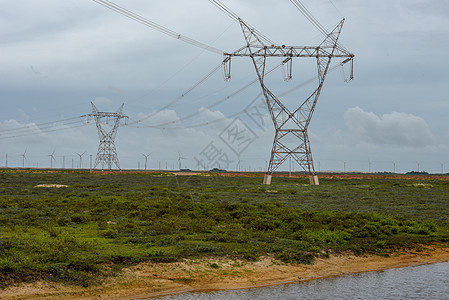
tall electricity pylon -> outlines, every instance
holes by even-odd
[[[122,119],[124,119],[126,125],[128,117],[123,114],[122,111],[124,104],[121,105],[119,109],[115,113],[109,112],[99,112],[95,105],[91,101],[92,109],[92,113],[86,115],[90,118],[94,118],[96,123],[98,134],[100,141],[94,165],[95,170],[100,163],[102,171],[106,168],[111,171],[113,163],[116,167],[116,168],[120,170],[120,166],[115,145],[115,140],[116,134]],[[113,122],[112,127],[109,131],[105,131],[102,120],[105,119],[106,123]]]
[[[308,127],[327,74],[332,58],[345,58],[343,64],[353,60],[354,55],[337,43],[343,25],[344,19],[327,35],[322,43],[317,46],[297,46],[275,45],[269,40],[216,0],[215,4],[233,18],[238,21],[243,32],[246,43],[245,46],[232,53],[225,53],[225,78],[230,79],[230,67],[231,57],[250,57],[254,65],[275,129],[275,135],[267,171],[263,183],[270,184],[273,171],[277,170],[290,156],[308,173],[311,185],[318,185],[319,181],[314,168],[308,133]],[[287,78],[291,78],[292,59],[303,57],[316,58],[318,74],[318,86],[310,96],[294,111],[289,110],[268,88],[264,81],[266,66],[266,60],[270,57],[286,58],[282,61],[287,68]],[[286,141],[292,138],[297,141],[293,146]]]

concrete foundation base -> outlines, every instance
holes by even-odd
[[[271,181],[272,175],[265,174],[263,182],[263,184],[270,185],[271,183]]]
[[[310,184],[313,185],[319,185],[319,180],[317,175],[310,175],[309,178]]]

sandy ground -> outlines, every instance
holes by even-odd
[[[183,292],[249,288],[312,280],[320,278],[337,276],[345,274],[372,271],[378,271],[387,269],[449,261],[449,248],[444,248],[437,246],[433,246],[396,254],[389,257],[374,256],[332,255],[328,258],[317,259],[312,265],[295,265],[282,263],[269,256],[265,257],[256,262],[251,262],[222,258],[217,258],[190,260],[174,263],[144,263],[125,269],[121,275],[111,279],[99,286],[85,288],[65,285],[48,282],[39,282],[12,287],[0,291],[0,299],[142,299]]]

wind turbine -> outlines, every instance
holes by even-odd
[[[27,155],[25,155],[27,151],[27,149],[25,149],[24,153],[19,156],[22,156],[22,168],[24,168],[24,163],[26,159],[27,161],[26,156]]]
[[[237,172],[238,170],[240,173],[241,169],[241,162],[244,161],[240,159],[240,155],[238,158],[237,168]]]
[[[148,157],[152,154],[152,152],[148,154],[143,154],[142,152],[142,154],[145,158],[145,170],[147,170],[147,161]]]
[[[51,167],[49,168],[53,168],[52,165],[53,160],[56,161],[54,157],[54,154],[55,150],[53,150],[52,154],[46,156],[48,156],[52,159],[50,159],[51,163]]]
[[[81,170],[82,166],[82,157],[85,153],[84,151],[82,154],[76,153],[79,157],[80,158],[79,167]]]
[[[182,157],[179,151],[178,154],[178,162],[179,170],[181,170],[181,160],[183,159],[187,159],[183,157]]]

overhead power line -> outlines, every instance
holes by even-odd
[[[292,3],[306,18],[310,22],[324,35],[327,36],[328,34],[327,30],[321,25],[321,24],[310,12],[299,0],[290,0]]]
[[[258,83],[258,79],[254,79],[237,90],[215,102],[200,110],[178,119],[173,121],[170,121],[155,125],[144,125],[144,127],[159,128],[164,127],[168,125],[174,124],[191,118],[202,113],[204,110],[213,108],[214,107],[229,100],[233,97],[242,92],[248,88],[256,83]],[[165,106],[159,110],[146,117],[134,122],[140,124],[144,120],[149,119],[162,111],[171,105],[175,102],[178,101],[188,93],[189,93],[201,83],[202,83],[208,78],[220,68],[216,67],[201,80],[176,99]],[[268,71],[267,72],[267,76],[273,72],[281,67],[283,63],[280,63]],[[218,67],[221,67],[221,63]]]
[[[197,41],[193,39],[180,34],[156,23],[149,20],[108,0],[92,0],[101,5],[122,15],[160,32],[177,39],[208,51],[222,55],[224,51]]]
[[[148,116],[145,117],[137,121],[132,121],[135,123],[140,123],[145,120],[146,120],[155,116],[169,107],[178,102],[182,99],[189,94],[208,79],[214,75],[217,71],[221,69],[223,63],[221,63],[215,67],[198,81],[188,89],[182,94],[170,102],[165,105],[160,109],[158,111],[154,112]]]
[[[78,122],[74,122],[63,124],[59,124],[57,125],[64,126],[69,126],[70,127],[55,128],[55,127],[43,129],[39,128],[35,128],[31,130],[25,132],[21,132],[7,135],[0,135],[0,140],[7,139],[17,138],[21,137],[37,135],[38,134],[54,132],[59,131],[72,129],[82,127],[88,125],[86,124],[80,123],[80,121],[76,121]],[[70,126],[68,125],[79,124],[78,126]]]
[[[211,3],[221,10],[231,18],[235,20],[238,24],[240,21],[240,17],[218,0],[209,0]],[[275,44],[275,42],[274,42],[257,30],[253,27],[251,26],[253,31],[262,39],[269,44]],[[249,25],[248,23],[245,24]]]
[[[56,121],[48,122],[37,124],[29,124],[24,126],[8,129],[0,130],[0,137],[3,135],[18,133],[18,132],[31,130],[35,129],[35,127],[43,128],[47,127],[51,127],[55,125],[55,123],[63,123],[69,121],[76,120],[74,119],[79,119],[79,116],[75,117],[65,119],[61,119]],[[34,126],[34,129],[33,127],[29,126]]]
[[[328,36],[329,35],[329,31],[318,21],[304,5],[301,1],[297,0],[290,0],[293,5],[302,13],[307,20],[321,32],[324,36]],[[346,50],[346,48],[342,45],[340,41],[337,41],[337,45]],[[330,1],[337,11],[341,14],[333,3],[334,2]]]
[[[172,121],[168,121],[163,123],[152,125],[141,123],[141,121],[149,118],[147,117],[138,121],[134,121],[134,124],[139,124],[138,126],[134,126],[130,125],[132,127],[139,128],[143,127],[148,128],[161,129],[168,130],[166,129],[174,130],[181,129],[196,128],[210,125],[211,124],[227,120],[230,118],[237,116],[245,112],[244,110],[222,117],[213,120],[197,123],[192,125],[180,126],[175,127],[170,125],[174,125],[198,115],[199,115],[205,111],[214,107],[229,100],[233,97],[237,95],[259,81],[256,79],[246,84],[237,90],[213,103],[212,104],[186,116],[177,119]],[[285,96],[317,80],[317,77],[312,77],[307,80],[293,87],[278,95],[281,97]],[[267,76],[283,65],[279,64],[268,71],[266,74]],[[334,71],[340,67],[341,67],[341,63],[329,68],[329,73]],[[157,113],[162,112],[162,109],[156,112]],[[261,94],[258,94],[257,98],[261,96]]]
[[[87,124],[82,124],[81,119],[79,119],[83,116],[74,117],[55,121],[36,124],[32,123],[24,126],[8,129],[2,130],[0,132],[0,140],[4,139],[8,139],[21,137],[28,136],[57,131],[70,129],[80,127]],[[71,126],[78,124],[80,126]],[[68,127],[61,127],[63,126],[70,126]]]

